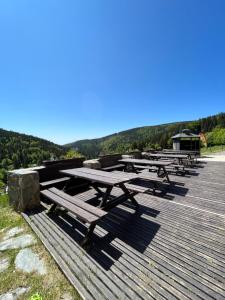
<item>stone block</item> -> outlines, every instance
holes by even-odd
[[[83,162],[83,166],[87,168],[94,169],[101,169],[101,165],[98,159],[93,159],[91,160],[87,160]]]
[[[33,209],[40,206],[40,194],[39,179],[39,175],[37,171],[30,170],[24,169],[17,169],[19,170],[10,171],[8,174],[8,187],[9,203],[13,206],[15,210],[19,212],[23,212],[27,210]]]

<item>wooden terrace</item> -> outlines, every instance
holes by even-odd
[[[139,210],[135,211],[131,203],[127,201],[110,210],[104,221],[100,221],[95,229],[91,247],[86,251],[79,244],[86,232],[86,227],[69,213],[46,215],[45,203],[39,211],[34,211],[22,215],[42,241],[66,276],[84,299],[175,299],[189,299],[193,300],[202,299],[225,299],[225,163],[208,162],[190,170],[190,174],[185,176],[177,176],[170,174],[170,179],[178,183],[174,185],[165,185],[164,190],[155,195],[139,193],[135,197],[140,206]],[[90,202],[97,202],[95,189],[91,188],[86,191],[79,190],[79,197]],[[116,198],[121,191],[114,186],[112,193]]]

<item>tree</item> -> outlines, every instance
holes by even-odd
[[[14,169],[16,169],[20,167],[21,165],[19,158],[17,153],[13,153],[12,157],[12,161]]]
[[[79,158],[83,156],[79,153],[79,152],[72,149],[71,149],[69,150],[68,150],[64,157],[64,158],[68,159],[75,158]]]

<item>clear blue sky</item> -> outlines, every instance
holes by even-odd
[[[39,136],[61,144],[84,138],[92,138],[143,125],[151,125],[181,120],[189,120],[225,111],[225,0],[219,0],[97,0],[51,0],[0,0],[0,127]]]

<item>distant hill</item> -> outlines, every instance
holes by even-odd
[[[52,157],[59,157],[65,153],[65,148],[62,147],[44,139],[39,138],[29,135],[19,133],[2,129],[0,129],[0,170],[6,170],[23,167],[28,167],[34,165],[38,165],[44,160],[49,159]]]
[[[153,126],[147,126],[131,129],[124,131],[100,138],[96,139],[89,139],[81,140],[65,145],[66,147],[71,148],[77,150],[88,158],[96,157],[101,153],[124,153],[127,151],[136,149],[143,150],[144,148],[157,147],[161,147],[163,148],[171,146],[171,136],[172,136],[178,133],[183,129],[187,128],[191,130],[196,133],[203,132],[208,132],[212,131],[216,127],[225,128],[225,113],[219,113],[219,114],[193,121],[185,121],[165,124]]]

